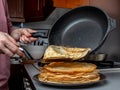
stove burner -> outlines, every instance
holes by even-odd
[[[86,61],[90,63],[96,64],[98,69],[102,69],[111,68],[120,68],[120,62],[112,61]]]
[[[101,68],[99,69],[104,68],[114,68],[114,62],[112,61],[92,61],[94,62],[89,61],[92,63],[96,64],[98,68]]]

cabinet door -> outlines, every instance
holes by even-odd
[[[14,22],[19,22],[34,21],[38,21],[43,20],[52,12],[53,8],[53,4],[52,0],[8,0],[8,4],[11,20]]]
[[[25,17],[27,21],[32,21],[30,20],[35,21],[44,20],[51,12],[53,9],[53,4],[52,0],[26,0],[24,1],[25,5],[25,9],[24,7],[25,11]]]
[[[17,17],[24,18],[24,0],[15,0],[18,1],[17,4]]]
[[[86,5],[89,5],[89,0],[53,0],[54,2],[54,6],[57,7],[69,8],[73,8]]]
[[[23,18],[24,15],[23,10],[23,0],[6,0],[8,1],[8,5],[10,16],[11,17],[18,17]]]
[[[25,9],[24,7],[25,11],[25,17],[34,17],[41,16],[43,13],[42,9],[43,11],[43,0],[26,0],[24,1],[25,3]]]

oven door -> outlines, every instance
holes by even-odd
[[[34,87],[32,82],[28,74],[25,69],[23,64],[11,64],[11,75],[9,79],[9,90],[35,90],[35,87]]]

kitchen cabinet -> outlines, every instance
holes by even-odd
[[[74,8],[80,6],[89,5],[89,1],[91,0],[53,0],[54,2],[54,6],[56,7],[69,8]]]
[[[19,22],[34,21],[38,21],[43,20],[51,13],[54,8],[53,5],[53,1],[51,0],[7,0],[8,2],[8,6],[11,19],[11,21],[15,22]]]

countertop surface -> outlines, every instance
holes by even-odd
[[[36,90],[72,90],[70,89],[75,90],[81,90],[79,89],[86,90],[118,90],[120,87],[120,68],[116,68],[104,69],[100,69],[100,73],[101,73],[106,76],[105,80],[101,82],[88,87],[89,86],[83,87],[78,87],[80,86],[76,87],[72,86],[74,87],[57,87],[45,85],[41,84],[33,79],[33,76],[39,73],[40,71],[36,68],[40,68],[36,65],[38,64],[30,65],[32,64],[27,64],[26,63],[25,68],[32,81],[34,86],[35,86]]]

